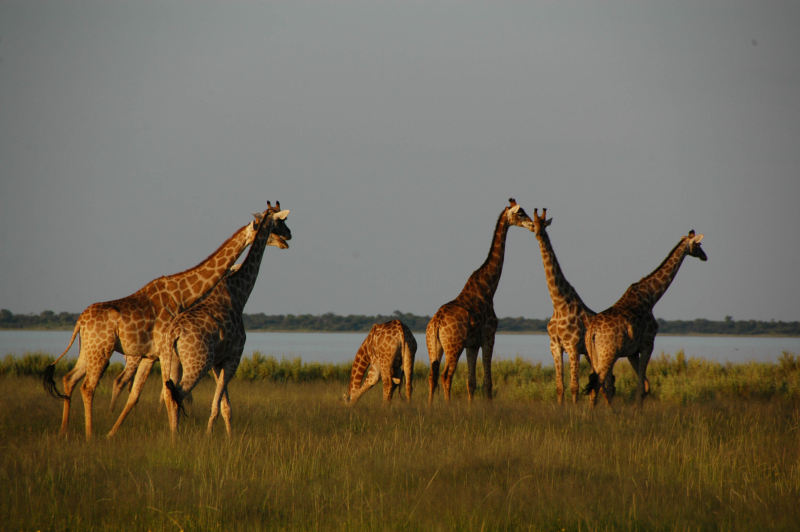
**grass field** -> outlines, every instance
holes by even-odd
[[[469,406],[464,396],[464,373],[458,374],[452,403],[446,406],[438,394],[432,408],[427,407],[426,366],[418,364],[413,402],[382,405],[377,387],[350,410],[341,403],[346,367],[328,367],[254,357],[246,360],[230,387],[235,435],[226,439],[221,421],[210,438],[204,434],[213,384],[205,378],[195,390],[194,400],[173,444],[159,400],[159,377],[152,376],[141,400],[115,439],[102,438],[117,416],[108,411],[112,368],[102,382],[95,399],[95,426],[101,436],[89,443],[84,442],[82,404],[76,392],[69,438],[57,436],[62,403],[46,395],[33,371],[47,361],[34,356],[21,360],[7,358],[0,367],[0,515],[1,530],[351,530],[374,529],[407,530],[630,530],[798,530],[800,509],[800,359],[786,353],[776,364],[721,365],[699,360],[686,360],[680,355],[653,360],[648,372],[654,391],[640,410],[633,405],[633,377],[626,362],[616,365],[618,393],[612,410],[601,401],[593,411],[583,397],[578,405],[556,405],[551,369],[518,361],[494,364],[497,396],[491,404],[481,397]]]

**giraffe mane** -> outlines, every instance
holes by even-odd
[[[680,246],[684,245],[687,237],[682,237],[680,241],[675,245],[657,267],[650,272],[650,273],[641,279],[647,279],[653,275],[662,268],[667,261],[671,258],[673,254]]]
[[[264,214],[262,213],[257,213],[253,215],[254,219],[238,229],[235,233],[228,238],[217,248],[204,259],[193,266],[177,273],[162,276],[158,279],[163,279],[180,276],[188,273],[200,267],[208,261],[212,257],[219,253],[221,249],[225,247],[229,242],[235,238],[251,224],[255,223],[257,225],[262,221],[258,218]]]

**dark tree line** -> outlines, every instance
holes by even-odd
[[[373,324],[399,318],[416,332],[424,332],[430,317],[395,311],[389,315],[349,315],[343,316],[331,313],[319,315],[306,314],[296,315],[291,314],[269,315],[262,313],[244,314],[244,325],[249,330],[276,331],[304,331],[355,332],[368,331]],[[724,321],[717,321],[704,319],[686,320],[667,320],[659,319],[659,332],[663,333],[684,335],[692,334],[760,335],[800,336],[800,322],[736,320],[727,315]],[[0,312],[0,329],[71,329],[80,315],[76,313],[44,311],[39,314],[15,314],[4,308]],[[507,317],[499,319],[498,332],[545,332],[548,320],[519,317]]]

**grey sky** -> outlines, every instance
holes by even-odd
[[[429,314],[456,295],[487,254],[495,220],[511,195],[529,212],[545,206],[554,219],[549,233],[567,278],[595,311],[611,306],[630,284],[652,271],[690,227],[705,234],[706,264],[689,258],[654,313],[668,319],[800,319],[800,248],[796,234],[800,221],[800,3],[767,1],[573,2],[392,2],[0,1],[0,307],[17,312],[80,311],[92,302],[124,297],[159,275],[181,271],[201,261],[271,198],[291,210],[292,249],[269,249],[246,312],[370,314],[400,311]],[[494,305],[499,316],[547,317],[552,311],[535,236],[514,227],[509,231],[505,267]]]

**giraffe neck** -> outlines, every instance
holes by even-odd
[[[562,305],[567,305],[573,302],[577,302],[581,307],[585,306],[578,294],[566,279],[561,269],[551,243],[547,234],[543,228],[541,232],[536,234],[542,257],[544,269],[546,276],[550,298],[555,308]]]
[[[244,307],[254,287],[266,247],[267,241],[273,226],[273,221],[270,219],[262,224],[250,249],[247,256],[242,263],[239,269],[226,280],[231,296],[232,307],[235,312],[239,313],[243,312]]]
[[[498,286],[502,271],[504,259],[506,237],[509,227],[507,219],[506,209],[504,209],[497,221],[489,253],[485,261],[470,277],[456,300],[471,300],[478,299],[484,302],[491,301]]]
[[[157,311],[163,308],[168,309],[173,315],[182,310],[187,308],[197,301],[214,288],[248,245],[252,242],[253,233],[249,223],[237,231],[206,259],[194,267],[185,271],[156,279],[143,288]]]
[[[367,345],[371,338],[372,330],[359,348],[356,355],[352,366],[348,388],[348,398],[352,398],[353,396],[360,387],[367,369],[370,363],[369,351]]]
[[[683,238],[673,249],[659,266],[650,274],[631,286],[617,303],[628,308],[652,309],[668,288],[675,277],[686,255],[687,247]]]

